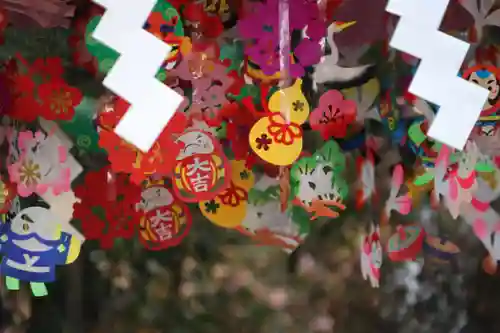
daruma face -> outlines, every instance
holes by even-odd
[[[469,78],[469,81],[477,84],[489,90],[489,100],[495,100],[499,95],[499,89],[500,87],[497,79],[494,74],[486,70],[480,70],[472,73]]]

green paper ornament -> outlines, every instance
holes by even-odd
[[[58,124],[62,130],[72,138],[80,154],[99,153],[105,153],[105,150],[99,147],[98,143],[99,137],[96,129],[93,123],[93,118],[97,102],[95,99],[84,97],[79,105],[75,109],[75,115],[71,121],[59,121]]]

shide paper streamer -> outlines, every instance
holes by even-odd
[[[4,168],[0,173],[0,248],[3,258],[0,269],[9,291],[28,284],[36,297],[48,294],[46,284],[55,281],[55,268],[76,261],[83,243],[109,251],[118,246],[160,252],[190,241],[205,224],[245,244],[276,249],[282,254],[298,253],[310,234],[324,234],[319,229],[353,227],[359,256],[360,274],[373,288],[387,286],[382,266],[391,261],[420,269],[424,265],[437,270],[454,267],[466,251],[459,236],[442,232],[436,213],[424,222],[419,210],[437,211],[478,239],[486,254],[482,267],[486,273],[496,275],[500,256],[500,216],[493,204],[500,194],[500,78],[498,46],[483,27],[494,24],[500,10],[486,1],[453,3],[470,19],[444,18],[443,32],[438,31],[449,1],[398,0],[371,2],[368,14],[359,12],[356,1],[265,0],[236,3],[221,1],[128,1],[95,0],[96,5],[76,10],[70,25],[38,16],[34,18],[41,26],[69,26],[67,45],[42,58],[29,44],[12,51],[10,45],[13,2],[7,2],[0,31],[5,34],[6,54],[0,68],[0,138]],[[26,15],[35,15],[41,8],[35,6]],[[466,41],[455,40],[450,34],[461,35]],[[400,17],[398,24],[385,10]],[[73,14],[68,7],[61,16]],[[83,70],[90,74],[79,80]]]
[[[439,28],[450,0],[442,0],[430,2],[407,0],[389,0],[387,7],[388,11],[401,17],[390,43],[391,46],[421,59],[420,63],[408,91],[441,107],[429,130],[429,136],[457,149],[462,149],[478,118],[483,106],[487,100],[488,91],[458,78],[457,74],[465,58],[469,45],[440,31]],[[446,92],[441,88],[446,86]]]
[[[160,135],[182,101],[182,97],[167,86],[154,78],[167,56],[172,50],[170,46],[143,29],[144,24],[156,5],[156,0],[141,1],[131,0],[124,2],[106,0],[95,1],[106,9],[101,21],[93,33],[93,37],[120,53],[120,57],[111,69],[103,82],[105,86],[132,104],[115,128],[115,133],[145,152],[151,149],[155,141]]]

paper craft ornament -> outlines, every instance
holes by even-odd
[[[180,200],[187,202],[195,202],[212,200],[229,186],[231,173],[229,163],[218,142],[211,133],[201,130],[188,130],[178,137],[177,142],[183,145],[176,159],[173,177],[173,188],[176,195]]]
[[[500,26],[500,9],[493,10],[495,2],[490,0],[481,0],[477,1],[469,0],[462,0],[458,2],[471,14],[474,19],[474,26],[471,32],[469,37],[472,42],[480,42],[482,41],[484,26]]]
[[[417,120],[410,125],[408,129],[408,139],[409,145],[418,157],[419,156],[422,162],[423,166],[428,167],[433,167],[437,153],[441,145],[428,137],[426,133],[427,133],[429,126],[428,121],[424,120]]]
[[[218,110],[228,103],[225,93],[231,86],[234,79],[226,74],[227,68],[220,63],[218,59],[219,52],[217,43],[210,43],[206,45],[194,45],[193,49],[190,53],[183,56],[182,61],[173,69],[169,73],[169,77],[191,82],[191,107],[188,111],[189,115],[198,111],[204,119],[211,119],[217,117]]]
[[[288,5],[289,25],[288,30],[290,35],[283,38],[290,38],[294,32],[307,31],[307,34],[301,34],[299,39],[286,51],[282,50],[280,18],[280,4],[278,0],[269,0],[264,3],[252,3],[246,14],[238,23],[238,30],[241,36],[246,40],[245,53],[259,68],[266,76],[273,75],[280,72],[280,52],[286,57],[290,56],[290,66],[286,69],[288,77],[297,78],[304,76],[306,67],[316,64],[322,56],[320,41],[324,34],[324,22],[320,19],[318,7],[315,3],[303,1],[290,1]]]
[[[55,215],[45,208],[33,206],[23,209],[10,221],[3,227],[0,238],[1,251],[4,256],[0,267],[6,282],[7,290],[20,290],[20,280],[29,282],[34,296],[44,296],[48,294],[44,283],[55,281],[55,271],[56,265],[70,264],[75,261],[79,254],[81,245],[80,241],[72,235],[61,231],[62,227]]]
[[[356,161],[356,166],[358,179],[359,179],[357,192],[356,193],[356,208],[360,209],[373,197],[374,199],[376,194],[375,179],[375,172],[374,155],[372,149],[368,148],[366,152],[366,158],[359,156]]]
[[[314,67],[313,79],[315,84],[320,84],[340,82],[343,83],[360,79],[367,71],[370,67],[370,65],[364,65],[350,68],[344,67],[338,65],[339,59],[339,51],[334,40],[334,35],[356,24],[355,20],[350,22],[333,22],[328,28],[327,36],[326,40],[331,50],[331,54],[324,56],[320,63]]]
[[[384,212],[384,216],[383,220],[388,221],[391,215],[393,210],[398,212],[403,215],[407,215],[410,213],[412,206],[412,202],[411,197],[407,194],[402,195],[398,195],[403,184],[404,178],[404,171],[402,166],[403,165],[399,164],[395,166],[391,182],[391,188],[389,197],[386,202]]]
[[[380,120],[380,115],[377,108],[374,104],[377,98],[380,94],[380,83],[378,78],[372,78],[367,82],[359,86],[341,90],[343,96],[345,100],[351,100],[356,102],[356,108],[357,120],[361,121],[365,119],[371,119]]]
[[[179,59],[180,51],[183,45],[187,41],[183,38],[184,34],[184,28],[179,13],[171,4],[164,0],[159,0],[153,10],[143,28],[173,47],[171,51],[165,60],[162,68],[158,74],[160,79],[166,79],[166,74],[165,69],[171,69]],[[97,59],[99,66],[99,71],[106,74],[113,66],[119,56],[117,52],[102,44],[92,37],[95,29],[100,22],[101,16],[95,16],[88,24],[86,30],[85,38],[88,50]]]
[[[280,185],[278,179],[266,176],[262,176],[258,181],[250,192],[245,217],[241,224],[237,229],[244,235],[248,236],[256,245],[263,246],[270,246],[282,248],[285,252],[290,253],[294,251],[303,241],[308,234],[310,221],[307,215],[302,216],[294,213],[290,208],[283,213],[280,208],[281,204],[280,199]]]
[[[493,135],[497,127],[497,123],[500,119],[500,114],[498,114],[500,107],[500,70],[494,66],[488,65],[476,65],[464,71],[462,77],[470,82],[472,82],[484,88],[489,90],[488,100],[486,102],[476,125],[478,128],[480,133],[484,135]],[[500,10],[498,13],[500,18]]]
[[[320,132],[323,139],[327,141],[330,137],[339,138],[344,138],[347,134],[348,128],[356,119],[356,102],[349,100],[344,100],[344,98],[340,92],[336,90],[327,90],[320,98],[318,107],[311,113],[310,121],[312,129]]]
[[[311,157],[304,157],[292,165],[290,174],[292,195],[295,199],[295,203],[305,208],[305,210],[312,214],[311,219],[315,219],[321,216],[334,218],[340,214],[327,206],[332,206],[341,210],[346,209],[342,201],[347,197],[348,187],[342,175],[345,168],[345,158],[337,143],[331,139]]]
[[[425,240],[423,245],[423,249],[427,257],[431,259],[433,263],[438,263],[442,264],[451,262],[460,252],[460,250],[456,245],[446,238],[429,235],[426,235]]]
[[[245,166],[245,161],[232,160],[230,163],[231,175],[230,186],[213,199],[208,201],[199,201],[199,208],[202,214],[213,223],[221,227],[232,228],[239,226],[247,214],[248,191],[254,186],[254,176],[252,171]]]
[[[393,261],[415,261],[419,253],[421,252],[425,235],[425,231],[420,226],[415,225],[411,226],[398,226],[397,231],[389,239],[387,245],[387,251],[389,258]]]
[[[369,281],[372,287],[379,288],[380,280],[380,269],[382,265],[383,257],[383,252],[380,240],[380,228],[370,223],[370,234],[361,236],[360,241],[360,252],[361,260],[360,258],[361,271],[364,279]]]
[[[17,195],[17,191],[16,186],[3,177],[0,177],[0,214],[4,214],[8,212],[11,208],[12,202]]]
[[[38,58],[31,64],[19,54],[7,64],[6,69],[7,84],[11,90],[12,104],[8,114],[11,117],[20,121],[31,122],[35,121],[38,117],[42,117],[47,120],[71,120],[74,114],[74,109],[80,102],[82,98],[82,94],[78,89],[67,84],[63,77],[64,71],[61,59],[56,57],[50,58]]]
[[[187,206],[176,198],[171,189],[167,186],[163,180],[156,180],[148,179],[144,184],[141,196],[141,201],[136,207],[143,215],[140,220],[139,235],[141,243],[149,250],[162,250],[179,245],[184,238],[189,234],[192,223],[192,218],[189,210]]]
[[[96,105],[97,104],[95,100],[87,97],[84,97],[79,105],[75,109],[75,115],[70,121],[59,121],[58,124],[61,129],[72,138],[75,145],[78,150],[79,155],[85,155],[105,152],[98,144],[99,137],[93,119],[95,111]]]
[[[130,105],[124,100],[120,98],[115,98],[112,107],[106,108],[106,112],[101,113],[98,118],[100,127],[99,134],[99,145],[108,152],[108,160],[110,160],[112,171],[129,173],[132,181],[138,185],[149,176],[153,174],[168,176],[173,172],[175,161],[175,157],[181,148],[175,141],[177,137],[181,134],[187,125],[187,119],[184,113],[176,112],[150,150],[146,153],[142,152],[134,146],[121,139],[113,130]]]
[[[8,169],[11,181],[17,184],[17,191],[19,195],[25,197],[35,193],[42,195],[50,188],[55,195],[69,191],[72,178],[68,158],[68,152],[66,147],[58,142],[57,138],[53,136],[48,136],[40,131],[34,133],[30,131],[23,131],[18,134],[18,148],[12,151],[18,150],[20,154],[16,162],[8,166]]]
[[[444,145],[440,149],[436,163],[435,168],[429,171],[415,180],[415,184],[419,185],[428,183],[429,181],[434,180],[433,199],[437,204],[442,196],[445,204],[453,218],[457,218],[459,214],[461,205],[471,202],[472,198],[472,194],[476,188],[476,168],[478,164],[479,153],[477,147],[472,143],[468,143],[463,153],[461,153],[457,164],[450,166],[451,152],[450,148]]]
[[[309,115],[309,104],[301,90],[302,80],[298,78],[293,85],[289,87],[275,92],[269,100],[268,107],[268,113],[254,124],[249,135],[249,144],[253,151],[261,158],[271,164],[282,166],[286,166],[291,164],[299,157],[302,150],[302,139],[303,135],[301,126],[307,119]]]
[[[130,182],[127,174],[113,174],[109,168],[105,167],[97,171],[88,172],[85,176],[85,180],[83,184],[75,188],[75,194],[80,200],[74,204],[74,219],[80,222],[82,232],[87,240],[99,240],[101,248],[106,249],[112,248],[116,239],[120,238],[125,239],[129,239],[133,237],[139,224],[139,220],[142,215],[136,211],[136,204],[140,202],[140,197],[141,191],[140,187]],[[101,191],[96,191],[99,187]]]

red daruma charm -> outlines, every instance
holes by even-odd
[[[190,231],[192,220],[187,206],[174,197],[170,189],[165,185],[163,181],[147,181],[141,195],[142,197],[141,203],[138,205],[138,209],[143,211],[144,215],[141,219],[140,224],[140,241],[148,250],[162,250],[173,246],[177,246]]]
[[[425,231],[419,226],[405,226],[407,227],[398,226],[397,231],[389,238],[387,246],[387,252],[391,261],[412,261],[416,260],[417,255],[421,252],[425,235]]]
[[[195,202],[211,200],[228,187],[231,175],[228,161],[219,144],[210,133],[199,130],[193,130],[184,133],[176,140],[182,143],[183,147],[176,159],[173,181],[174,191],[178,198],[185,202]]]

